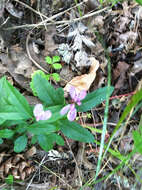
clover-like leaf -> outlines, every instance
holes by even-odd
[[[58,63],[54,63],[56,64],[53,64],[53,68],[57,70],[62,68],[62,65]]]
[[[57,73],[52,73],[51,75],[53,79],[54,80],[58,82],[60,81],[60,75]]]
[[[58,56],[53,56],[52,60],[53,58],[53,63],[61,62],[60,61],[60,57]]]
[[[46,56],[45,59],[45,60],[48,64],[52,64],[52,58],[50,56]]]

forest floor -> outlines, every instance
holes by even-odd
[[[108,85],[108,65],[110,65],[111,85],[114,86],[114,91],[110,98],[106,137],[104,142],[107,143],[124,109],[137,89],[142,88],[142,7],[132,0],[118,2],[114,5],[108,2],[104,2],[101,6],[97,0],[80,1],[70,0],[57,0],[53,1],[49,0],[0,0],[0,77],[5,76],[27,99],[32,106],[36,104],[40,101],[33,96],[30,88],[31,74],[38,69],[50,74],[57,73],[60,77],[60,81],[56,81],[52,76],[50,80],[55,87],[65,87],[73,78],[77,86],[82,87],[82,76],[86,74],[90,74],[90,68],[94,69],[94,75],[89,78],[85,83],[86,88],[89,92]],[[66,143],[63,147],[55,145],[53,150],[47,153],[36,146],[36,152],[31,158],[36,169],[32,174],[21,181],[15,180],[14,184],[8,185],[5,181],[1,183],[0,189],[24,189],[28,190],[49,189],[65,190],[69,189],[78,190],[91,179],[95,176],[100,146],[97,143],[91,144],[80,143],[66,138]],[[82,188],[84,190],[120,190],[124,189],[139,190],[142,188],[142,155],[136,154],[125,164],[121,168],[115,172],[115,168],[123,161],[115,154],[110,150],[102,161],[102,166],[98,177],[99,181],[92,186],[87,185]],[[124,157],[133,150],[133,142],[132,131],[137,129],[139,124],[142,108],[141,108],[133,116],[131,112],[126,120],[116,133],[111,148]],[[78,122],[89,127],[94,128],[94,135],[97,142],[101,142],[101,134],[103,129],[103,125],[105,102],[86,113],[79,113],[78,118]],[[45,60],[46,55],[52,57],[57,55],[61,57],[61,62],[62,68],[57,70],[50,67]],[[93,66],[97,61],[100,66]],[[104,179],[102,178],[110,174],[108,178]]]

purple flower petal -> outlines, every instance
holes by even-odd
[[[75,109],[75,104],[73,103],[74,104],[70,104],[70,109],[71,111]]]
[[[42,120],[43,114],[44,116],[44,111],[40,112],[37,116],[34,117],[36,117],[36,121]]]
[[[48,120],[51,116],[52,114],[50,110],[46,110],[48,111],[43,112],[40,118],[40,120]]]
[[[82,103],[79,101],[75,102],[80,106]]]
[[[74,109],[69,111],[67,115],[68,120],[71,121],[72,121],[76,118],[77,112],[76,108],[74,108]]]
[[[70,104],[69,104],[65,106],[61,109],[60,113],[61,115],[65,115],[69,110],[70,108]]]
[[[76,97],[77,96],[76,91],[74,86],[70,86],[69,93],[72,99],[74,100]]]
[[[86,97],[87,93],[85,90],[82,90],[78,95],[78,101],[80,101],[84,99]]]
[[[35,117],[37,117],[42,111],[43,113],[43,105],[41,104],[36,104],[33,111]]]

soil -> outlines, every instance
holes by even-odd
[[[90,84],[86,80],[90,92],[107,85],[108,75],[107,67],[109,58],[111,63],[111,85],[115,87],[110,101],[107,130],[105,142],[107,143],[124,109],[132,96],[138,88],[142,88],[142,7],[134,1],[130,0],[118,2],[113,6],[107,0],[101,5],[97,0],[79,1],[68,0],[64,1],[39,0],[0,0],[0,77],[5,76],[27,99],[32,106],[36,104],[40,101],[33,96],[30,86],[31,75],[35,70],[40,69],[46,73],[57,72],[61,78],[60,82],[50,80],[55,87],[63,87],[76,76],[89,75],[89,70],[92,63],[89,59],[93,57],[99,62],[99,67],[95,72],[96,76]],[[55,145],[53,150],[47,153],[43,151],[37,146],[37,151],[32,158],[34,162],[35,170],[29,177],[22,181],[17,181],[10,187],[2,181],[0,189],[24,189],[28,190],[49,189],[65,190],[70,189],[77,190],[95,175],[99,151],[99,146],[96,144],[88,144],[76,142],[64,137],[66,141],[66,145],[62,147]],[[142,155],[136,154],[128,164],[105,180],[103,180],[92,186],[84,187],[83,190],[106,190],[129,189],[138,190],[142,188],[140,181],[137,176],[142,180]],[[130,118],[127,123],[124,131],[122,126],[117,132],[112,147],[113,148],[117,145],[118,151],[123,155],[127,155],[133,148],[133,144],[132,131],[138,128],[142,109],[141,107],[135,115]],[[105,102],[87,114],[83,113],[79,115],[79,122],[96,128],[102,130],[103,124]],[[122,161],[108,152],[102,164],[103,169],[100,172],[98,179],[104,177],[114,170]],[[44,57],[58,55],[61,57],[62,70],[52,70],[46,62]],[[95,133],[95,139],[100,142],[101,138],[100,133]],[[79,5],[77,9],[75,1]]]

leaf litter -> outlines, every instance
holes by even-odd
[[[112,101],[110,104],[108,129],[107,134],[111,134],[124,108],[127,104],[129,100],[129,93],[134,92],[138,83],[141,79],[142,73],[141,59],[142,59],[141,47],[142,29],[141,24],[142,20],[141,13],[141,7],[131,1],[118,2],[115,6],[104,12],[86,19],[75,22],[74,21],[65,28],[64,25],[47,27],[47,32],[45,27],[37,28],[17,27],[20,25],[31,24],[41,22],[41,19],[49,18],[74,5],[74,1],[68,0],[64,5],[63,1],[54,1],[53,5],[51,1],[40,0],[40,6],[36,0],[31,0],[29,4],[24,0],[22,2],[29,5],[37,11],[44,15],[40,15],[15,1],[0,0],[0,7],[0,76],[4,75],[11,76],[13,82],[16,87],[23,91],[31,104],[36,104],[37,100],[33,101],[29,86],[30,75],[39,65],[48,72],[51,70],[45,64],[45,56],[61,55],[63,67],[59,72],[62,79],[58,84],[53,84],[56,86],[63,86],[66,92],[71,84],[75,86],[78,91],[83,89],[91,91],[107,84],[107,60],[105,54],[105,48],[99,39],[97,32],[102,37],[108,50],[111,61],[112,79],[112,84],[115,88],[114,94],[122,98],[115,98],[116,102]],[[38,168],[31,183],[31,188],[35,189],[39,187],[45,189],[55,187],[59,189],[79,189],[80,180],[79,175],[85,182],[93,176],[97,161],[99,150],[99,146],[95,144],[85,146],[67,138],[68,143],[63,147],[55,145],[54,149],[49,154],[51,158],[46,157],[42,164],[41,160],[43,157],[39,149],[32,157],[36,160],[35,164]],[[137,179],[129,168],[125,166],[123,172],[121,170],[106,181],[102,181],[94,186],[95,189],[126,189],[134,189],[136,190],[141,188],[141,184]],[[124,156],[133,149],[132,130],[137,128],[141,113],[139,110],[127,124],[127,128],[123,136],[120,135],[123,133],[123,125],[116,134],[113,146],[117,145],[119,138],[118,150]],[[102,130],[102,121],[104,117],[104,103],[93,110],[89,118],[86,112],[83,116],[79,116],[79,121]],[[108,153],[103,163],[105,170],[101,170],[101,177],[104,177],[116,167],[122,161]],[[56,16],[56,21],[64,21],[71,19],[80,18],[76,8],[75,11],[71,10],[66,12],[62,15]],[[135,155],[130,162],[136,174],[141,177],[141,173],[139,169],[142,165],[142,155]],[[93,8],[99,10],[99,2],[92,6],[93,1],[89,1],[79,7],[84,15]],[[100,142],[100,133],[95,133],[96,140]],[[8,27],[14,27],[18,28],[12,30],[4,30]],[[60,41],[56,44],[57,34]],[[18,44],[17,49],[12,47]],[[33,28],[33,33],[29,35]],[[59,158],[55,160],[54,156]]]

